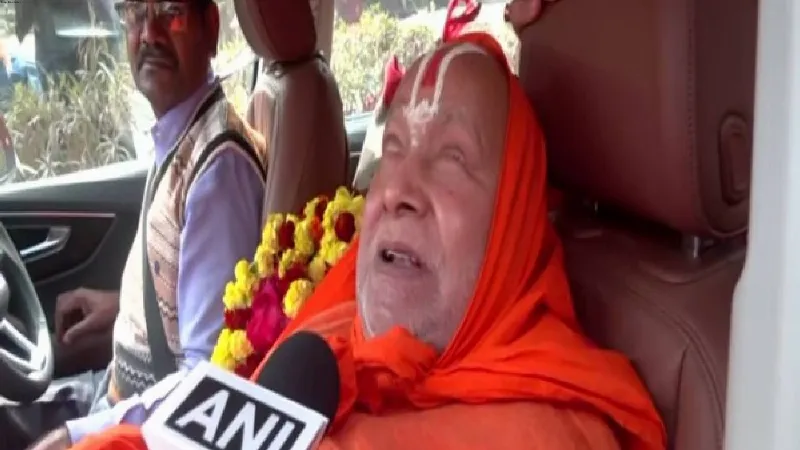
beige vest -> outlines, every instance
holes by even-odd
[[[154,194],[147,218],[148,256],[156,294],[168,344],[179,364],[183,355],[178,329],[176,288],[180,247],[180,236],[184,221],[185,202],[192,183],[218,155],[224,142],[236,142],[239,149],[251,162],[252,169],[265,179],[268,158],[265,141],[239,118],[222,93],[221,88],[216,88],[201,102],[191,120],[160,169],[163,175]],[[158,381],[152,371],[143,300],[142,252],[140,231],[136,234],[123,274],[120,295],[120,310],[114,328],[114,354],[109,390],[109,399],[114,402],[143,391]]]

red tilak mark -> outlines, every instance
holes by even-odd
[[[439,73],[443,59],[447,51],[436,51],[430,60],[428,65],[424,68],[425,72],[423,74],[420,87],[426,88],[435,86]]]
[[[395,95],[401,81],[405,73],[405,68],[400,64],[396,54],[389,59],[389,60],[385,69],[384,80],[384,88],[382,106],[386,109],[390,105]]]

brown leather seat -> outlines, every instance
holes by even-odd
[[[326,60],[318,50],[317,36],[311,7],[308,1],[288,0],[235,0],[236,13],[244,34],[256,54],[264,58],[266,69],[259,82],[259,88],[253,96],[248,114],[248,121],[263,134],[269,145],[270,158],[265,199],[264,215],[274,212],[300,211],[306,202],[317,195],[333,193],[337,187],[347,184],[347,168],[348,158],[341,100],[335,80]]]
[[[256,85],[250,97],[247,113],[247,121],[268,140],[272,134],[272,116],[274,100],[278,86],[274,77],[268,72],[261,71],[258,75]],[[314,19],[317,41],[317,48],[329,61],[332,45],[334,14],[334,7],[333,2],[320,0],[309,0]]]
[[[671,450],[709,450],[722,449],[732,294],[744,263],[747,222],[753,114],[757,3],[747,0],[712,1],[638,0],[565,0],[551,6],[539,21],[523,29],[520,76],[547,133],[552,181],[565,191],[568,203],[557,219],[563,238],[576,306],[588,334],[599,344],[622,351],[630,357],[651,392],[665,422]]]

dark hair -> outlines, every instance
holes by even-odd
[[[193,9],[201,16],[203,21],[205,20],[205,14],[211,6],[215,4],[215,0],[190,0],[190,4],[193,4]]]

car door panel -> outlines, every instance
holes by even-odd
[[[119,289],[122,273],[137,227],[147,170],[146,163],[133,161],[81,172],[77,174],[6,186],[0,189],[0,221],[8,230],[11,237],[24,259],[51,328],[56,298],[60,293],[80,287],[115,290]]]

